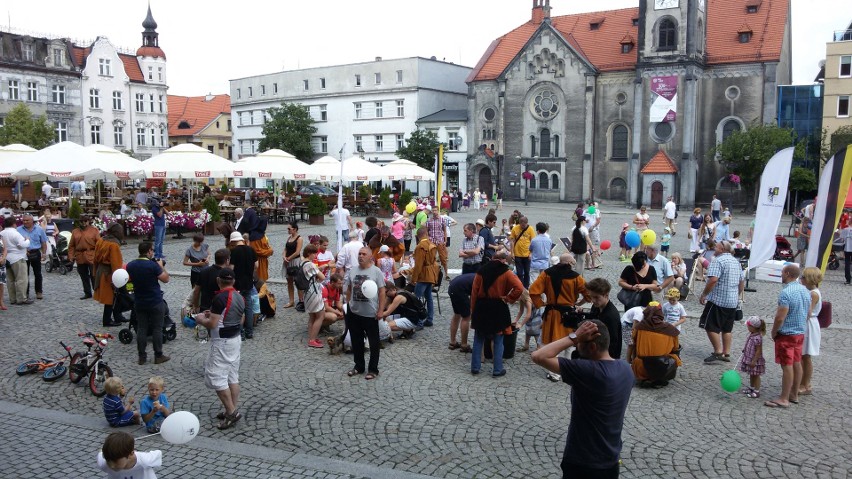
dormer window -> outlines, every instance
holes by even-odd
[[[178,129],[190,129],[191,127],[189,123],[186,121],[184,120],[180,122],[178,126]]]
[[[752,33],[750,32],[741,32],[743,33],[739,33],[739,42],[742,43],[747,43],[750,41]]]
[[[637,17],[631,19],[632,25],[632,26],[637,27],[639,26],[639,18]]]
[[[23,43],[22,48],[22,55],[24,61],[32,62],[34,58],[34,48],[33,44],[29,43]]]
[[[622,44],[621,45],[621,52],[622,54],[626,54],[631,52],[633,48],[633,44],[631,43],[624,43]]]
[[[754,14],[758,12],[758,5],[748,5],[746,8],[746,12],[749,14]]]
[[[590,30],[599,30],[601,25],[604,21],[605,19],[602,17],[601,17],[590,20],[589,24],[590,26]]]

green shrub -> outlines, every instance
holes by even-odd
[[[392,204],[391,191],[389,187],[385,187],[379,195],[378,199],[379,207],[386,210],[390,210],[392,208]]]
[[[400,209],[404,209],[412,200],[413,196],[412,192],[410,190],[404,189],[400,195],[398,205]]]
[[[309,215],[324,215],[328,213],[328,209],[326,204],[322,197],[316,194],[313,194],[308,198],[307,211]]]
[[[221,214],[219,206],[217,200],[212,196],[207,196],[203,202],[203,206],[206,210],[209,215],[212,222],[217,222],[221,221]]]

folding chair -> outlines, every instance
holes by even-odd
[[[440,297],[440,291],[444,274],[439,268],[439,274],[437,283],[433,285],[432,292],[433,300],[437,302],[439,314],[442,314],[441,308]]]
[[[687,271],[690,271],[688,281],[688,285],[689,291],[686,297],[682,298],[685,301],[691,295],[695,296],[694,291],[695,291],[694,286],[695,278],[697,270],[698,263],[698,259],[688,258],[684,258],[683,261]]]

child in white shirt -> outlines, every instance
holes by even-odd
[[[124,432],[117,432],[109,435],[106,439],[102,449],[98,454],[97,459],[98,467],[105,472],[108,479],[122,479],[130,477],[141,479],[157,479],[153,468],[162,466],[162,452],[158,450],[143,452],[135,451],[135,441],[133,436]]]
[[[681,326],[686,320],[686,311],[682,304],[679,303],[680,291],[676,288],[670,288],[666,293],[665,298],[669,301],[661,306],[665,321],[675,326],[680,332]]]

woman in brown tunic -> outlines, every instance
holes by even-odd
[[[114,224],[109,228],[104,236],[96,245],[93,259],[94,269],[94,299],[104,305],[103,316],[103,326],[107,327],[121,325],[121,313],[113,310],[114,294],[112,280],[112,275],[115,270],[123,268],[123,261],[120,246],[123,236],[122,225]]]

